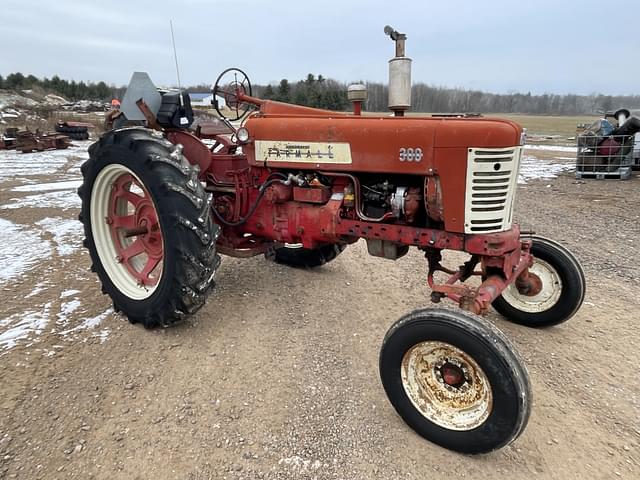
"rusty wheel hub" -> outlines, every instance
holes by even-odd
[[[440,380],[445,384],[445,388],[449,387],[459,389],[466,385],[468,381],[467,377],[465,373],[466,368],[460,365],[460,363],[455,360],[446,359],[448,360],[441,366],[436,368],[435,372],[436,378]]]
[[[479,426],[487,419],[491,411],[493,403],[491,387],[485,374],[473,358],[455,346],[443,342],[433,341],[425,341],[414,346],[405,353],[401,366],[401,377],[405,392],[415,407],[425,418],[444,428],[461,431],[470,430]]]
[[[516,279],[514,283],[509,285],[501,294],[503,299],[512,306],[523,312],[532,313],[539,313],[550,309],[559,301],[563,288],[563,284],[559,274],[553,266],[540,258],[536,258],[533,264],[528,270],[528,274],[521,278]]]

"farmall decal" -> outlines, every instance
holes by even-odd
[[[300,142],[294,141],[279,141],[257,140],[255,144],[256,160],[268,162],[288,162],[322,164],[352,164],[350,144],[346,143]]]

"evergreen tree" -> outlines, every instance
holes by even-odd
[[[290,102],[290,92],[291,88],[287,79],[282,79],[279,84],[276,99],[282,102]]]
[[[262,94],[262,97],[265,99],[271,99],[275,98],[275,92],[272,86],[270,84],[266,86]]]
[[[31,88],[35,85],[38,85],[40,82],[38,78],[31,74],[25,78],[24,85],[27,88]]]
[[[6,83],[6,88],[11,89],[19,89],[23,88],[25,78],[23,74],[19,72],[15,72],[17,73],[12,73],[7,76]]]

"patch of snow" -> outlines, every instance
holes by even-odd
[[[68,103],[68,101],[64,98],[60,96],[52,94],[47,94],[44,98],[44,102],[48,104],[55,105],[62,105]]]
[[[4,106],[26,106],[33,107],[38,106],[38,102],[23,96],[5,91],[0,91],[0,108],[4,108]]]
[[[37,233],[26,229],[11,222],[0,218],[0,264],[2,267],[0,270],[0,285],[10,279],[14,278],[34,266],[40,261],[51,256],[52,252],[51,244],[47,241],[42,239]]]
[[[65,325],[69,323],[69,316],[81,306],[81,302],[77,299],[73,299],[73,300],[66,302],[61,303],[60,311],[57,315],[58,321],[57,323]]]
[[[93,333],[93,335],[91,336],[98,337],[100,340],[101,344],[105,342],[108,338],[111,331],[110,329],[104,329],[100,331]]]
[[[575,163],[557,163],[547,159],[541,159],[531,156],[523,155],[521,162],[518,180],[518,183],[522,184],[526,184],[528,180],[539,179],[550,179],[555,178],[562,172],[575,170]]]
[[[81,248],[82,237],[84,232],[82,223],[74,219],[64,219],[56,217],[57,218],[46,218],[35,223],[45,231],[53,234],[58,255],[68,255]]]
[[[74,179],[66,181],[56,182],[38,184],[24,185],[16,187],[11,189],[11,191],[18,192],[39,192],[44,191],[67,190],[76,190],[82,183],[82,179]]]
[[[0,321],[0,349],[7,350],[17,345],[18,341],[26,339],[31,340],[33,334],[38,335],[43,331],[49,321],[49,313],[51,306],[51,302],[45,304],[41,311],[32,310],[15,314]]]
[[[83,319],[82,323],[70,329],[60,332],[61,335],[68,335],[73,332],[84,330],[92,329],[99,325],[105,319],[111,314],[113,313],[113,308],[109,308],[97,316]]]
[[[573,146],[568,146],[546,145],[525,145],[524,148],[526,150],[537,150],[550,151],[571,152],[577,152],[577,147]]]
[[[79,159],[80,162],[88,158],[88,152],[87,150],[92,141],[83,141],[75,143],[67,149],[59,150],[49,150],[41,152],[27,153],[22,153],[14,150],[0,151],[0,181],[13,179],[17,176],[31,176],[52,175],[61,171],[65,166],[71,157]]]
[[[43,287],[48,283],[44,282],[39,282],[32,291],[23,298],[30,298],[42,292],[43,291],[47,290],[47,288]]]
[[[75,294],[80,293],[80,291],[75,289],[71,289],[69,290],[65,290],[61,293],[60,298],[66,298]]]
[[[12,113],[5,111],[0,111],[0,119],[4,120],[7,119],[15,119],[19,117],[19,115],[14,113]]]

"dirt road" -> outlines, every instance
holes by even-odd
[[[640,234],[640,180],[577,182],[569,172],[548,180],[531,178],[520,187],[516,213],[523,227],[563,242],[582,259],[589,285],[585,305],[568,324],[542,331],[510,324],[493,312],[490,317],[515,344],[530,370],[534,394],[533,412],[528,428],[514,444],[496,453],[473,457],[448,452],[418,437],[399,419],[385,397],[377,372],[378,350],[386,329],[403,314],[428,304],[424,260],[417,250],[396,262],[369,257],[362,241],[346,250],[336,261],[316,271],[290,270],[258,258],[243,260],[225,258],[217,276],[218,287],[198,315],[174,329],[147,331],[113,313],[89,267],[88,254],[80,248],[82,234],[75,220],[79,204],[73,193],[86,144],[64,154],[50,154],[44,175],[36,167],[41,158],[15,157],[0,152],[0,430],[0,478],[192,479],[379,479],[411,478],[582,479],[638,478],[640,474],[639,278],[635,264]],[[567,165],[567,151],[529,150],[531,165]]]

